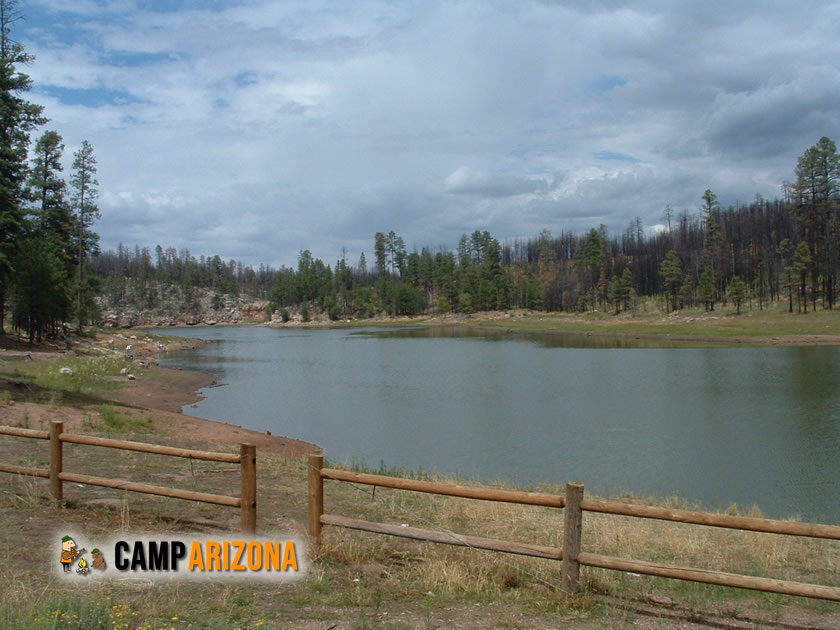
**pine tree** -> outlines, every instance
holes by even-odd
[[[725,241],[721,223],[721,213],[716,194],[708,188],[702,196],[704,203],[703,208],[705,229],[704,244],[704,257],[707,268],[711,266],[716,302],[721,295],[723,280],[725,272]]]
[[[746,285],[740,277],[736,275],[731,279],[728,287],[727,288],[727,295],[729,299],[735,303],[737,314],[740,314],[740,307],[746,295]]]
[[[807,244],[810,255],[810,273],[812,289],[812,306],[815,311],[818,276],[822,276],[823,298],[831,309],[835,300],[834,289],[836,270],[832,264],[833,259],[840,258],[836,242],[839,229],[836,212],[840,187],[840,158],[834,141],[823,136],[819,142],[805,151],[798,159],[796,170],[797,180],[793,185],[795,201],[794,210],[799,222],[800,236]]]
[[[46,131],[36,142],[27,187],[28,196],[33,205],[31,211],[34,216],[35,229],[39,237],[54,244],[69,269],[74,265],[73,254],[76,248],[74,241],[74,218],[66,196],[66,183],[60,174],[63,170],[61,161],[64,148],[61,136],[56,131]]]
[[[55,131],[47,131],[36,143],[27,185],[27,197],[31,202],[15,256],[15,287],[12,310],[14,328],[27,331],[30,343],[41,339],[44,333],[58,334],[60,325],[68,318],[71,300],[69,286],[74,264],[73,217],[65,196],[66,184],[59,174],[62,170],[61,159],[63,147],[60,136]]]
[[[710,265],[707,265],[704,270],[701,276],[698,289],[706,311],[713,311],[716,300],[715,293],[714,271]]]
[[[676,310],[678,305],[678,294],[682,279],[682,263],[674,250],[670,250],[663,261],[660,266],[660,273],[663,279],[663,283],[666,289],[671,294],[671,306],[670,310]]]
[[[808,313],[807,287],[807,283],[806,279],[808,270],[812,268],[812,257],[807,242],[801,240],[795,249],[793,266],[795,272],[799,274],[800,283],[798,303],[798,311]],[[812,291],[816,290],[812,284]]]
[[[3,317],[8,291],[14,280],[14,269],[13,260],[23,225],[23,210],[22,205],[25,195],[25,183],[27,172],[27,152],[30,140],[29,134],[37,126],[47,122],[42,116],[43,107],[24,100],[20,95],[31,88],[31,80],[29,76],[19,71],[17,67],[32,62],[32,57],[24,52],[23,46],[11,38],[11,26],[21,18],[15,0],[0,0],[0,333],[3,329]]]
[[[80,332],[88,316],[93,287],[91,283],[92,278],[85,271],[85,256],[89,253],[97,253],[98,236],[90,230],[93,222],[101,216],[96,202],[98,195],[98,182],[95,178],[97,161],[93,153],[93,147],[84,139],[79,150],[74,153],[73,173],[70,178],[72,207],[77,211],[77,240],[78,256],[77,287],[77,309],[78,331]]]
[[[375,235],[374,249],[376,274],[379,276],[384,276],[386,269],[386,238],[385,234],[381,232],[377,232]]]

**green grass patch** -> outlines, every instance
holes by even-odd
[[[118,356],[102,356],[98,357],[63,357],[57,360],[0,362],[0,374],[13,378],[24,380],[49,390],[73,394],[100,395],[116,389],[119,385],[120,370],[126,366],[125,360]],[[60,374],[61,368],[70,368],[72,375]]]
[[[123,414],[115,407],[111,405],[103,405],[100,409],[100,415],[104,429],[112,431],[126,433],[145,433],[151,431],[153,424],[152,419],[147,416],[131,417]]]

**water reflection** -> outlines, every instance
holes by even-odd
[[[373,336],[381,338],[428,338],[432,339],[447,338],[476,339],[491,342],[499,342],[513,340],[526,340],[546,348],[581,348],[604,349],[627,348],[674,348],[725,347],[729,344],[718,342],[686,341],[648,337],[619,335],[609,333],[575,332],[539,332],[494,328],[482,328],[452,325],[454,326],[421,326],[408,328],[363,330],[352,333],[361,336]]]

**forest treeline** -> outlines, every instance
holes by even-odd
[[[639,297],[659,296],[666,311],[698,305],[713,311],[717,304],[731,302],[738,311],[746,299],[761,308],[772,302],[785,301],[789,311],[807,312],[819,308],[833,308],[837,299],[837,280],[840,269],[840,197],[840,161],[834,141],[824,137],[797,159],[794,182],[782,184],[783,198],[768,200],[757,196],[751,203],[721,208],[711,189],[699,196],[700,211],[665,209],[664,228],[646,233],[637,218],[620,234],[609,234],[603,225],[584,234],[543,232],[530,238],[501,242],[485,230],[463,235],[454,249],[428,247],[408,252],[401,237],[393,231],[375,233],[370,263],[363,252],[358,261],[350,262],[344,256],[330,265],[303,249],[294,268],[250,267],[214,256],[196,258],[187,251],[120,248],[100,254],[93,263],[109,303],[153,309],[160,303],[160,286],[180,286],[184,308],[197,308],[196,288],[210,289],[220,305],[222,295],[240,292],[270,300],[270,309],[288,318],[290,308],[299,309],[304,321],[317,309],[333,319],[379,315],[414,315],[427,312],[463,312],[524,308],[548,311],[623,311],[633,309]]]

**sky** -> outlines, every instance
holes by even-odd
[[[167,246],[253,265],[294,266],[303,248],[332,265],[344,255],[354,264],[363,250],[370,262],[375,232],[397,232],[409,248],[455,248],[461,234],[487,230],[502,242],[535,236],[542,230],[582,233],[602,224],[618,235],[638,216],[647,231],[663,224],[665,207],[697,213],[704,190],[713,189],[723,206],[779,196],[783,180],[793,180],[797,157],[824,136],[840,140],[840,2],[757,0],[588,0],[451,0],[447,1],[353,0],[23,0],[12,34],[36,60],[23,69],[34,81],[27,99],[45,106],[47,126],[64,137],[66,173],[82,140],[91,142],[98,162],[100,220],[95,224],[103,248]]]

